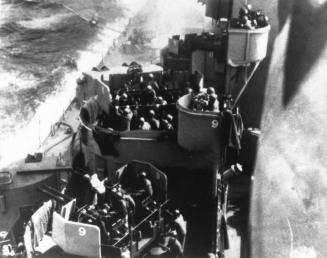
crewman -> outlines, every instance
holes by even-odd
[[[215,93],[215,89],[213,87],[209,87],[207,90],[207,94],[209,95],[209,99],[207,108],[209,112],[210,111],[219,112],[219,104],[217,94]]]
[[[169,123],[167,119],[162,119],[161,122],[161,126],[162,130],[166,131],[170,131],[170,132],[174,131],[174,129],[171,123]]]
[[[167,257],[174,258],[178,258],[183,257],[183,248],[182,246],[176,237],[176,232],[174,231],[170,231],[161,237],[155,246],[150,249],[149,254],[145,257],[148,258],[162,257],[169,258]]]
[[[163,99],[163,97],[162,96],[158,96],[155,100],[155,104],[159,106],[162,106],[167,105],[167,101]]]
[[[129,106],[128,104],[124,109],[123,111],[122,118],[122,127],[123,131],[130,131],[131,127],[131,122],[133,115],[132,111]]]
[[[149,113],[149,124],[151,125],[151,129],[154,130],[159,130],[160,128],[160,122],[157,118],[156,120],[155,113],[155,111],[154,110],[150,110]]]
[[[140,180],[141,178],[141,186],[143,191],[144,189],[148,197],[151,197],[153,194],[153,189],[151,181],[147,178],[147,176],[146,172],[141,172],[139,175]]]
[[[123,194],[119,189],[115,188],[114,187],[111,191],[111,200],[114,210],[116,210],[118,214],[119,218],[121,218],[125,220],[125,224],[128,223],[128,205],[127,201],[123,198]]]
[[[174,119],[174,118],[171,114],[167,114],[166,116],[166,120],[167,120],[169,124],[168,125],[168,129],[169,131],[173,131],[176,127],[177,123],[176,119]]]
[[[163,84],[165,85],[159,87],[159,89],[157,93],[158,93],[157,95],[162,97],[166,102],[167,100],[167,103],[172,103],[174,99],[172,94],[170,93],[168,89],[168,85],[167,84]]]
[[[156,93],[152,86],[151,85],[147,85],[147,87],[142,91],[141,100],[143,105],[151,105],[155,102],[156,98]]]
[[[124,94],[120,95],[119,100],[118,99],[119,106],[124,106],[132,104],[130,101],[129,97],[127,93],[122,93]]]
[[[183,247],[179,240],[178,241],[177,235],[175,231],[171,231],[173,232],[169,232],[168,235],[169,238],[167,247],[168,247],[173,258],[174,257],[179,258],[183,257],[184,248]]]
[[[139,123],[140,117],[138,113],[138,108],[134,108],[132,111],[133,115],[132,117],[130,126],[131,130],[134,130],[139,129]]]
[[[151,72],[149,75],[150,80],[149,80],[148,84],[152,86],[153,90],[154,89],[157,93],[159,89],[159,85],[158,83],[155,79],[153,74]]]
[[[124,109],[122,109],[117,106],[115,106],[115,116],[117,120],[117,126],[114,126],[114,129],[120,131],[128,131],[130,130],[130,126],[133,115],[133,114],[128,104]]]
[[[176,231],[178,240],[181,244],[184,250],[185,242],[185,241],[187,230],[187,224],[183,216],[178,209],[176,209],[173,214],[172,221],[172,229]]]
[[[145,121],[144,117],[140,117],[139,120],[139,129],[144,130],[151,130],[151,125],[146,121]]]
[[[161,119],[163,118],[166,112],[167,105],[167,101],[166,101],[160,96],[158,96],[155,101],[155,108],[154,110],[158,118]]]

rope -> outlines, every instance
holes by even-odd
[[[235,108],[240,98],[247,86],[249,82],[252,78],[254,74],[260,63],[260,61],[257,61],[252,71],[251,72],[251,73],[247,80],[243,86],[241,90],[236,98],[232,107],[232,111]]]
[[[68,127],[71,133],[69,134],[71,135],[69,135],[55,143],[46,149],[43,153],[45,155],[53,148],[73,136],[73,131],[74,133],[73,127],[69,124],[65,122],[61,121],[58,121],[60,122],[56,122],[51,128],[51,132],[50,135],[53,136],[55,135],[54,127],[57,126],[59,127],[60,125],[64,125]]]
[[[66,5],[61,3],[62,6],[69,11],[73,13],[82,19],[89,23],[89,22],[93,20],[93,18],[90,20],[89,20],[81,15],[81,14],[76,11],[70,7]],[[121,33],[124,31],[120,31],[111,27],[104,26],[100,26],[103,28],[107,28],[112,31],[119,33]],[[95,19],[96,21],[98,20],[96,19]]]
[[[63,139],[62,139],[54,144],[52,145],[44,151],[44,155],[45,155],[53,148],[61,143],[65,141],[71,137],[72,137],[73,134],[71,134],[67,136]]]

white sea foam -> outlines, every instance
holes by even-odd
[[[0,68],[0,91],[3,90],[10,90],[12,91],[19,87],[19,89],[25,89],[34,87],[37,82],[37,78],[31,74],[27,75],[28,74],[23,74],[16,71],[6,71]]]
[[[119,36],[119,33],[111,30],[112,27],[121,32],[128,23],[130,18],[142,10],[143,6],[150,3],[149,0],[122,0],[121,4],[125,9],[125,18],[117,19],[115,22],[106,24],[98,36],[98,39],[85,50],[80,52],[77,62],[79,71],[68,73],[64,78],[56,92],[49,96],[45,102],[39,105],[32,120],[24,127],[9,136],[1,137],[3,139],[0,145],[0,168],[26,156],[27,153],[32,153],[36,151],[40,143],[48,136],[51,125],[59,119],[63,112],[75,95],[75,83],[76,79],[82,71],[89,71],[92,67],[96,66],[108,49],[113,44],[113,40]],[[163,30],[168,20],[172,20],[172,17],[177,17],[185,8],[187,0],[179,0],[176,4],[173,0],[169,0],[169,5],[165,1],[167,0],[159,0],[155,13],[160,13],[160,8],[165,13],[158,17],[159,21],[156,21],[154,16],[149,19],[149,26],[153,27],[162,28],[161,33],[164,34],[164,45],[167,41],[166,33],[179,31],[184,26],[191,23],[191,18],[184,16],[179,19],[180,24],[175,28],[172,23],[176,22],[169,21],[168,28]],[[39,20],[33,24],[28,24],[35,26],[44,26],[50,21],[55,22],[51,20]],[[191,5],[189,12],[196,8],[201,8],[200,4]],[[174,6],[174,10],[171,10],[170,5]],[[26,88],[29,84],[28,82],[25,86]]]
[[[1,9],[0,16],[0,26],[5,22],[7,15],[9,12],[11,8],[11,5],[6,4],[2,1],[4,0],[0,0],[0,11]]]
[[[58,90],[48,97],[44,103],[40,104],[36,111],[34,116],[28,124],[15,132],[13,132],[9,135],[1,135],[0,154],[0,168],[7,166],[17,160],[25,157],[27,153],[34,153],[38,148],[40,143],[48,136],[51,125],[59,119],[63,112],[75,95],[75,89],[76,79],[82,71],[88,71],[98,64],[102,57],[109,47],[113,44],[113,40],[119,36],[119,33],[113,31],[109,28],[114,28],[122,31],[128,23],[130,17],[136,14],[142,6],[131,4],[126,10],[126,17],[119,19],[112,23],[107,24],[100,32],[96,41],[92,44],[88,46],[86,50],[80,51],[77,63],[79,71],[67,73],[58,89]],[[5,75],[7,81],[14,79],[16,75],[9,74]],[[22,83],[18,80],[26,80],[17,77],[15,83]],[[124,4],[129,2],[132,3],[132,0],[123,0]],[[138,3],[146,0],[137,0]],[[25,87],[30,86],[29,82]]]
[[[62,14],[51,15],[50,17],[46,17],[36,18],[29,20],[21,20],[17,22],[17,24],[26,28],[31,29],[50,29],[54,26],[61,23],[63,19],[64,19],[72,15],[71,13],[60,13]]]
[[[11,7],[12,6],[4,3],[3,4],[3,0],[0,0],[0,27],[5,23],[7,16],[7,15],[10,11]],[[1,38],[0,36],[0,48],[2,47],[3,43],[2,39]]]

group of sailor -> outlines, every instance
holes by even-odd
[[[145,257],[147,258],[166,257],[178,258],[183,257],[184,253],[185,243],[187,231],[187,224],[183,216],[177,209],[172,212],[167,212],[168,216],[166,218],[169,222],[165,228],[164,233],[155,243],[148,253]]]
[[[206,89],[194,95],[193,95],[190,108],[197,111],[204,111],[219,112],[219,103],[217,95],[214,88],[210,87]]]
[[[149,80],[146,82],[139,83],[139,91],[134,91],[135,88],[132,81],[123,84],[120,90],[113,93],[113,101],[112,106],[114,110],[114,116],[118,117],[122,122],[117,130],[123,131],[126,130],[157,130],[174,131],[176,124],[175,118],[176,116],[175,103],[181,94],[179,91],[173,90],[169,90],[167,84],[158,83],[160,81],[155,79],[153,74],[148,74]]]
[[[125,183],[111,184],[105,180],[101,184],[96,174],[90,178],[90,182],[98,197],[96,203],[85,206],[85,208],[78,213],[79,221],[94,224],[100,227],[101,237],[107,244],[113,244],[126,235],[130,224],[134,224],[145,217],[157,206],[153,198],[154,190],[151,181],[146,172],[142,171],[137,173],[136,179],[133,182],[133,186],[123,185]],[[170,211],[165,209],[164,218],[167,222],[162,235],[155,242],[145,257],[183,257],[186,235],[186,222],[179,210]],[[143,236],[149,229],[151,232],[151,223],[145,223],[140,229]]]
[[[164,131],[175,132],[177,128],[177,114],[176,103],[179,98],[187,94],[192,94],[192,100],[189,108],[198,111],[204,112],[208,111],[213,112],[218,112],[225,109],[224,102],[221,96],[216,94],[214,87],[202,88],[203,82],[202,73],[196,72],[190,75],[182,75],[183,78],[177,79],[173,71],[165,71],[162,75],[149,73],[149,74],[134,72],[132,77],[121,83],[121,87],[115,90],[111,89],[110,95],[109,112],[101,112],[99,105],[95,99],[91,98],[85,102],[81,109],[81,120],[86,124],[93,124],[96,120],[101,128],[111,128],[117,131],[142,130],[146,131],[151,130],[160,130]]]
[[[142,171],[137,174],[137,178],[133,189],[126,188],[121,183],[113,184],[106,180],[100,181],[96,173],[89,177],[90,183],[95,193],[96,193],[91,203],[87,205],[78,213],[78,221],[94,224],[100,227],[101,235],[104,242],[108,244],[112,244],[126,234],[130,223],[134,223],[134,218],[144,218],[155,206],[155,202],[152,198],[153,194],[153,189],[151,181],[147,176],[146,172]],[[144,206],[144,200],[148,200]]]
[[[269,22],[268,17],[260,10],[253,10],[252,5],[248,4],[242,6],[239,11],[239,16],[236,22],[237,27],[246,29],[251,30],[258,28],[262,28],[263,27],[268,26]]]

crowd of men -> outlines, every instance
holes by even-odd
[[[208,111],[219,112],[219,104],[218,97],[213,86],[201,91],[196,80],[185,81],[181,83],[174,81],[173,77],[168,71],[158,78],[151,73],[146,76],[139,75],[136,81],[132,80],[126,82],[122,84],[121,88],[112,92],[112,99],[110,116],[103,119],[103,126],[112,128],[119,131],[134,130],[161,130],[174,132],[177,126],[177,117],[176,102],[183,95],[192,93],[193,98],[190,108],[199,111]]]
[[[168,83],[163,84],[160,80],[155,79],[153,74],[148,74],[148,80],[141,80],[135,88],[133,80],[124,83],[120,89],[112,92],[113,101],[111,107],[110,117],[107,119],[109,122],[109,126],[118,131],[135,130],[160,130],[173,131],[176,126],[176,115],[175,104],[180,95],[180,91],[169,89],[168,87]]]
[[[121,241],[124,246],[130,238],[123,239],[129,231],[129,227],[137,225],[147,216],[157,208],[154,195],[154,189],[151,181],[146,171],[139,171],[133,179],[133,185],[123,181],[112,185],[108,180],[100,181],[96,174],[89,177],[90,182],[93,189],[96,194],[92,203],[80,210],[77,216],[78,221],[97,225],[100,229],[102,242],[106,244],[113,245]],[[163,234],[154,242],[151,249],[145,257],[182,257],[184,249],[186,234],[186,222],[179,210],[164,210],[163,218],[166,222]],[[150,220],[141,224],[137,229],[141,237],[153,237],[153,229],[155,222]]]
[[[153,194],[153,188],[151,182],[147,176],[146,172],[138,172],[133,189],[127,188],[120,183],[113,184],[106,180],[100,181],[96,173],[89,177],[90,183],[93,190],[94,196],[90,202],[88,202],[84,209],[81,210],[78,215],[78,221],[97,225],[100,229],[101,233],[102,242],[108,244],[113,244],[125,235],[128,231],[129,224],[136,224],[155,208],[155,202],[152,198]],[[145,200],[148,200],[145,205]]]

